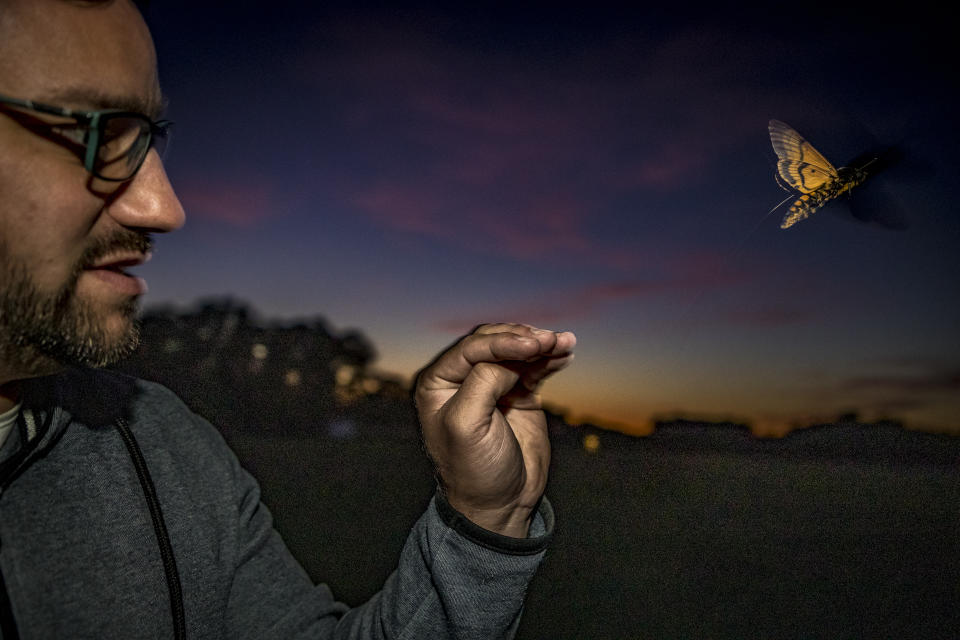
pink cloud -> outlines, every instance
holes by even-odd
[[[455,333],[463,333],[475,325],[478,317],[501,318],[511,318],[517,321],[542,326],[546,326],[586,315],[602,303],[652,294],[668,288],[663,282],[633,282],[609,283],[584,287],[564,293],[530,303],[506,307],[492,312],[488,309],[484,314],[470,313],[440,321],[435,325],[438,329]]]
[[[680,291],[696,291],[729,282],[729,274],[708,272],[695,279],[681,274],[660,274],[649,278],[597,283],[580,287],[564,292],[555,292],[548,297],[526,303],[503,307],[492,312],[488,309],[482,313],[472,312],[443,320],[435,325],[439,329],[461,334],[476,324],[478,317],[507,318],[534,324],[549,325],[588,315],[602,305],[619,301],[650,297]],[[715,279],[710,278],[709,273],[715,273]]]
[[[177,187],[177,193],[185,209],[188,219],[193,216],[239,227],[250,227],[265,219],[270,218],[276,215],[269,188],[259,180],[247,182],[233,181],[213,181],[187,183]]]
[[[653,239],[637,237],[629,247],[622,237],[615,246],[598,231],[597,221],[628,199],[644,210],[654,209],[664,196],[678,195],[703,182],[746,140],[765,141],[765,122],[743,108],[744,79],[737,80],[736,54],[750,49],[707,29],[689,29],[651,40],[620,40],[567,52],[553,64],[511,56],[508,50],[477,52],[443,37],[444,29],[377,18],[323,26],[324,49],[295,60],[288,71],[322,91],[338,92],[343,128],[356,136],[352,154],[367,158],[368,170],[351,178],[356,189],[344,198],[351,205],[381,227],[517,259],[540,260],[553,257],[630,271],[645,266]],[[757,92],[751,79],[751,93],[759,104],[768,98]],[[718,54],[702,56],[705,45]],[[364,151],[365,140],[376,141]]]
[[[351,195],[352,204],[383,224],[400,230],[431,235],[446,236],[446,228],[440,224],[444,213],[448,208],[442,197],[434,192],[405,185],[391,184],[373,186],[367,190]]]
[[[472,249],[519,258],[541,257],[552,252],[580,252],[589,250],[589,241],[579,228],[583,215],[580,203],[550,195],[520,203],[508,203],[501,210],[488,203],[471,201],[448,189],[433,189],[413,184],[385,183],[351,195],[351,203],[380,224],[401,231],[470,244]]]
[[[685,146],[676,142],[667,142],[649,157],[643,159],[631,166],[625,166],[611,180],[622,189],[654,188],[671,191],[690,183],[697,182],[709,161],[706,151],[701,148]]]

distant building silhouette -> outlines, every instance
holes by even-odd
[[[372,375],[367,368],[377,355],[372,343],[357,329],[335,335],[322,318],[283,324],[258,322],[247,305],[229,298],[202,300],[185,312],[166,307],[148,309],[141,318],[141,345],[132,356],[114,368],[162,384],[176,392],[190,406],[225,432],[250,431],[284,433],[325,430],[328,424],[350,411],[369,418],[369,404],[399,420],[409,421],[413,414],[399,406],[409,402],[408,392],[399,381]]]
[[[228,438],[234,434],[309,434],[341,440],[372,434],[382,439],[415,443],[419,440],[419,425],[407,386],[399,379],[372,372],[370,366],[377,354],[373,345],[359,329],[336,334],[321,317],[286,323],[260,321],[247,305],[227,297],[199,301],[191,309],[151,308],[142,315],[141,344],[135,354],[114,368],[165,385],[177,393],[189,406],[215,424]],[[634,437],[589,423],[571,427],[560,408],[547,409],[546,414],[551,440],[558,450],[575,449],[585,452],[666,447],[671,449],[828,458],[891,460],[904,463],[960,464],[960,438],[912,432],[893,420],[862,424],[856,411],[846,411],[830,423],[797,428],[782,439],[755,438],[748,425],[734,422],[709,422],[680,418],[657,419],[651,436]]]

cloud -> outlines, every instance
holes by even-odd
[[[435,326],[440,330],[461,333],[475,325],[478,318],[512,318],[518,321],[537,325],[546,326],[590,315],[604,305],[622,301],[653,297],[678,292],[696,292],[728,283],[737,277],[734,272],[711,270],[691,272],[677,270],[644,278],[596,283],[559,292],[531,301],[518,302],[492,311],[487,306],[483,312],[473,311],[439,321]]]
[[[621,170],[611,175],[610,183],[622,189],[627,190],[652,188],[669,192],[680,188],[693,181],[698,181],[710,162],[704,149],[674,141],[663,142],[649,157],[622,166]]]
[[[290,64],[290,72],[322,96],[335,91],[341,110],[333,115],[349,136],[349,153],[364,167],[348,166],[354,190],[346,202],[378,226],[480,251],[538,262],[550,257],[631,270],[642,260],[630,254],[643,253],[654,240],[640,235],[630,241],[607,230],[602,221],[621,215],[624,203],[653,217],[670,215],[671,198],[686,196],[692,188],[706,190],[713,174],[750,135],[763,142],[765,120],[742,108],[745,84],[760,104],[764,99],[753,77],[738,77],[737,56],[749,47],[708,29],[685,29],[667,36],[588,42],[547,59],[512,47],[478,50],[475,44],[461,44],[443,29],[386,21],[381,14],[376,22],[353,21],[326,27],[322,47]]]
[[[238,180],[211,180],[202,182],[189,182],[177,186],[177,193],[185,209],[188,219],[195,217],[214,221],[237,227],[251,227],[266,219],[272,218],[278,215],[269,187],[261,180],[242,181]]]
[[[943,411],[943,415],[955,415],[958,408],[957,400],[960,396],[960,368],[952,367],[943,368],[933,364],[926,370],[917,369],[917,365],[924,361],[930,362],[925,358],[898,359],[900,363],[914,369],[913,373],[904,373],[851,376],[842,381],[833,392],[838,397],[842,397],[874,416],[880,417],[928,414],[934,416]],[[933,422],[938,422],[943,418],[933,418]]]
[[[960,391],[960,368],[951,370],[942,370],[910,375],[881,375],[852,377],[845,382],[844,388],[853,391],[862,391],[892,393],[932,393]]]
[[[384,183],[361,190],[350,196],[351,204],[379,224],[391,229],[459,243],[468,243],[472,250],[521,259],[540,258],[553,253],[563,260],[570,252],[583,253],[591,251],[591,243],[580,227],[580,203],[550,195],[524,199],[521,203],[505,203],[502,209],[488,202],[464,199],[456,190],[442,186],[433,187],[402,183]]]
[[[663,291],[668,288],[665,283],[654,281],[625,282],[601,284],[583,287],[530,302],[524,302],[506,306],[498,310],[491,311],[488,307],[482,314],[472,312],[442,320],[435,324],[438,329],[455,333],[463,333],[477,324],[477,318],[511,318],[517,321],[542,326],[547,326],[587,315],[601,304],[650,295]]]

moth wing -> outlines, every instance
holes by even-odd
[[[783,181],[791,187],[803,193],[809,193],[829,182],[839,178],[837,171],[829,161],[825,158],[793,128],[778,120],[769,120],[768,128],[772,145],[778,157],[778,172]]]

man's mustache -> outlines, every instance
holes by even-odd
[[[133,251],[144,254],[149,253],[153,246],[153,241],[149,234],[134,231],[127,229],[122,229],[96,240],[86,248],[78,261],[78,272],[90,267],[101,259],[113,253]]]
[[[99,260],[114,253],[133,251],[145,254],[151,252],[153,245],[153,240],[149,234],[125,229],[121,229],[110,234],[92,241],[82,253],[73,270],[70,279],[61,290],[59,297],[62,303],[71,297],[78,281],[84,270],[90,268]]]

